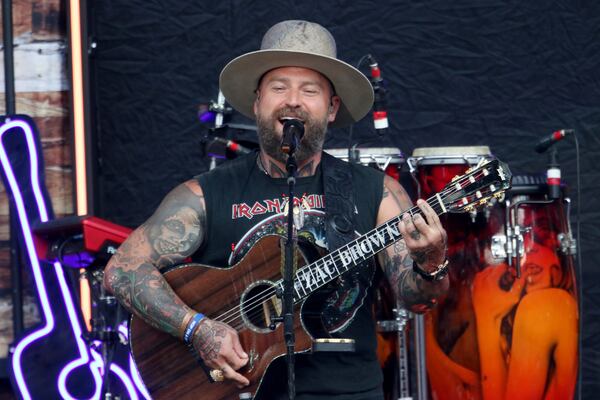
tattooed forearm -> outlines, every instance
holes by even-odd
[[[134,270],[127,271],[119,267],[114,267],[108,279],[108,284],[112,289],[115,295],[127,310],[138,315],[155,327],[171,334],[177,336],[182,329],[183,322],[189,309],[175,294],[163,277],[153,265],[143,264]]]
[[[399,241],[382,253],[380,258],[383,270],[396,294],[398,299],[403,303],[404,307],[414,312],[424,312],[434,306],[437,298],[446,292],[448,285],[447,279],[436,282],[429,282],[424,280],[412,270],[413,259],[409,256],[408,251],[403,241]]]
[[[132,233],[109,262],[105,270],[104,283],[106,288],[114,294],[127,310],[139,316],[153,326],[178,337],[182,336],[187,322],[194,311],[183,303],[166,281],[159,270],[180,262],[193,253],[201,245],[205,224],[205,207],[201,188],[192,182],[188,182],[173,190],[165,199],[151,218]]]
[[[436,305],[438,297],[446,293],[448,285],[447,279],[441,281],[431,282],[426,281],[413,272],[412,269],[403,269],[400,273],[400,281],[399,286],[400,298],[403,300],[405,307],[414,312],[421,313],[427,311]]]

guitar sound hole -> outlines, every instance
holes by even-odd
[[[282,305],[281,300],[275,294],[275,288],[274,284],[268,281],[259,281],[248,287],[242,297],[241,305],[244,321],[250,329],[263,333],[271,332],[270,326],[274,317],[279,317],[282,312]]]

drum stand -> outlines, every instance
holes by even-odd
[[[88,333],[84,333],[84,338],[90,349],[101,352],[103,364],[103,378],[100,398],[107,400],[119,400],[120,396],[116,396],[111,392],[110,379],[110,365],[112,361],[116,346],[120,341],[117,324],[123,319],[123,310],[114,297],[106,293],[103,284],[103,270],[92,265],[91,269],[86,270],[83,274],[89,281],[91,292],[92,311],[91,320],[91,331]]]
[[[492,238],[492,256],[496,259],[507,259],[508,266],[516,268],[517,277],[521,277],[521,257],[525,254],[523,234],[531,231],[531,227],[526,227],[520,226],[517,222],[516,217],[519,207],[523,205],[537,205],[550,204],[557,200],[524,200],[518,201],[513,204],[508,200],[506,200],[506,213],[505,220],[507,221],[505,231],[505,235],[494,235]],[[565,197],[564,201],[567,206],[567,221],[566,228],[567,232],[558,234],[557,239],[560,246],[558,250],[565,255],[575,255],[577,251],[577,245],[576,241],[573,237],[570,222],[570,199]]]
[[[409,384],[410,380],[408,368],[408,356],[407,352],[405,327],[409,317],[408,313],[405,309],[399,308],[392,309],[395,319],[389,320],[377,321],[377,330],[380,332],[395,332],[397,339],[398,369],[398,400],[412,400]]]

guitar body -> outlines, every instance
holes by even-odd
[[[154,399],[238,399],[239,393],[248,392],[255,393],[260,385],[264,372],[273,359],[286,354],[285,343],[283,337],[283,324],[277,324],[276,330],[270,330],[267,323],[259,332],[254,325],[246,323],[239,327],[237,323],[229,323],[238,330],[242,346],[251,358],[248,365],[239,371],[251,381],[250,387],[239,389],[229,382],[211,383],[195,357],[183,342],[168,334],[154,328],[137,317],[133,317],[131,323],[131,351],[145,385]],[[278,236],[266,236],[254,245],[242,260],[234,266],[226,269],[215,268],[198,264],[189,264],[177,267],[165,273],[165,278],[182,300],[191,307],[212,318],[227,322],[227,319],[217,318],[233,310],[240,310],[242,303],[252,304],[250,299],[267,287],[264,282],[273,282],[281,279],[281,250]],[[296,305],[294,324],[296,339],[295,351],[300,352],[310,350],[312,339],[303,328],[298,309],[304,307],[302,302]],[[265,321],[261,318],[254,317],[257,325]],[[299,257],[299,267],[305,263],[304,257]]]
[[[250,392],[254,395],[260,387],[265,370],[274,359],[286,353],[282,324],[273,324],[274,330],[270,329],[272,318],[281,316],[281,301],[275,296],[276,288],[281,286],[282,268],[282,249],[280,236],[265,236],[253,246],[243,259],[233,267],[222,269],[196,264],[175,267],[164,274],[167,281],[184,302],[208,317],[228,324],[238,331],[242,345],[250,359],[247,365],[239,371],[251,381],[250,386],[241,390],[231,383],[211,383],[195,356],[181,341],[148,325],[139,318],[132,317],[130,337],[131,351],[141,376],[148,390],[155,399],[238,399],[240,393]],[[294,279],[295,329],[297,353],[310,350],[313,338],[328,337],[321,320],[320,309],[328,293],[321,289],[343,274],[361,264],[403,237],[397,229],[403,215],[399,215],[324,256],[314,247],[299,241],[297,254],[298,264]],[[465,175],[456,178],[437,194],[426,200],[438,215],[448,212],[472,211],[510,187],[511,174],[507,166],[498,160],[491,160],[467,171]],[[422,212],[417,206],[403,212],[413,216]]]

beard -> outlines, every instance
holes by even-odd
[[[271,117],[264,118],[260,113],[257,114],[256,119],[259,143],[262,150],[268,155],[277,161],[282,163],[286,163],[288,156],[281,149],[282,138],[276,129],[276,123],[281,119],[285,117],[290,117],[299,119],[304,121],[304,135],[297,148],[295,154],[297,162],[301,164],[308,159],[322,150],[327,130],[328,121],[326,116],[321,120],[317,120],[309,116],[306,112],[299,110],[293,110],[288,107],[275,111]]]

